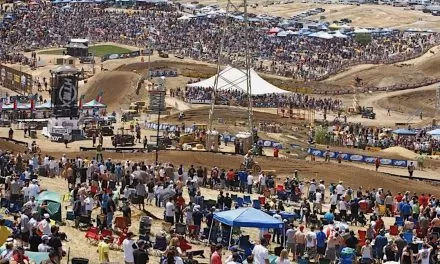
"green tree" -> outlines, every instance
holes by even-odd
[[[327,144],[328,142],[328,132],[327,127],[319,126],[315,128],[314,139],[315,142],[319,144]]]
[[[367,33],[357,33],[355,36],[355,41],[364,46],[368,45],[372,40],[371,34]]]

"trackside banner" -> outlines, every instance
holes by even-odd
[[[339,154],[340,154],[342,159],[348,161],[352,161],[375,164],[376,157],[363,155],[346,153],[342,152],[335,152],[329,151],[329,155],[331,159],[336,159],[338,155]],[[385,165],[399,167],[406,167],[408,166],[410,162],[413,162],[416,166],[417,162],[416,161],[408,160],[402,160],[390,159],[380,158],[381,165]],[[306,151],[310,154],[314,156],[323,157],[325,156],[325,150],[321,150],[313,148],[310,148]]]

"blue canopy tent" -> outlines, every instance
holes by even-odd
[[[393,131],[392,133],[398,135],[405,135],[410,136],[418,134],[414,131],[407,129],[405,129],[401,128],[403,129],[398,129]]]
[[[260,210],[250,207],[246,208],[242,208],[214,213],[213,219],[217,221],[229,226],[234,227],[243,227],[266,228],[276,228],[276,229],[284,227],[283,222],[271,216]],[[208,241],[209,241],[211,235],[212,225],[211,223]],[[229,246],[230,244],[232,235],[232,231],[229,240]]]

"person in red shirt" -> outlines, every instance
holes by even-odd
[[[277,148],[276,146],[273,150],[273,154],[275,158],[278,158],[279,152],[278,146]]]
[[[420,197],[419,198],[419,204],[423,206],[423,208],[426,208],[429,202],[429,198],[422,193]]]
[[[222,258],[221,260],[222,252],[222,246],[221,244],[217,244],[215,247],[215,250],[211,256],[211,264],[222,264]]]
[[[399,192],[395,197],[396,202],[399,203],[402,201],[403,197],[401,193]]]
[[[230,191],[233,191],[234,189],[234,185],[235,173],[233,169],[230,169],[227,174],[227,176],[226,174],[228,184]]]
[[[377,234],[378,232],[379,231],[384,228],[384,221],[383,221],[381,216],[380,215],[376,221],[376,223],[375,228]]]

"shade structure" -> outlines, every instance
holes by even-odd
[[[395,129],[392,133],[394,134],[401,135],[414,135],[418,134],[414,131],[406,129],[398,129],[396,131]]]
[[[232,66],[227,66],[224,70],[219,73],[218,84],[217,90],[238,90],[247,93],[247,82],[246,71],[231,67]],[[288,91],[283,90],[269,83],[263,79],[252,69],[250,70],[251,88],[251,94],[256,95],[276,93],[288,93]],[[188,84],[187,87],[214,88],[215,79],[217,75],[216,75],[196,83]]]
[[[432,136],[440,136],[440,129],[434,129],[436,130],[432,130],[426,133]]]
[[[103,104],[99,102],[95,99],[93,99],[93,100],[89,102],[84,104],[83,107],[84,108],[106,108],[106,105]]]
[[[235,227],[243,227],[266,228],[283,228],[283,222],[271,216],[260,210],[250,207],[246,208],[243,208],[214,213],[214,219],[224,224]]]
[[[42,203],[46,201],[47,202],[47,206],[46,211],[49,212],[50,218],[56,221],[61,221],[61,201],[60,194],[56,192],[46,191],[42,191],[35,199],[38,206],[42,204]]]

